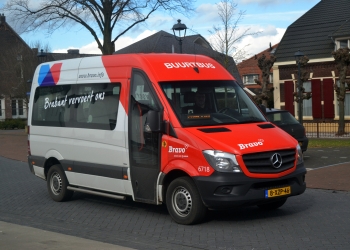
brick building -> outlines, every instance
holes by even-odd
[[[350,10],[350,1],[346,0],[321,0],[320,2],[289,26],[280,43],[276,51],[275,55],[277,59],[273,67],[274,101],[274,107],[289,110],[292,114],[297,115],[298,104],[294,100],[293,92],[296,90],[297,78],[297,66],[294,54],[299,50],[310,59],[305,68],[309,73],[309,81],[304,83],[305,92],[312,92],[312,98],[308,100],[303,100],[303,119],[320,121],[335,120],[339,119],[338,103],[336,94],[333,88],[333,84],[338,84],[338,72],[331,52],[341,48],[350,46],[350,12],[345,10]],[[347,91],[345,101],[345,119],[350,120],[350,91]],[[350,77],[350,69],[347,74],[348,78]]]
[[[26,105],[27,101],[26,94],[29,88],[27,81],[32,74],[34,65],[33,64],[33,51],[23,40],[6,22],[5,14],[0,14],[0,120],[7,118],[27,118]]]
[[[261,86],[255,83],[255,78],[262,82],[262,73],[259,67],[258,68],[258,63],[257,59],[261,57],[263,54],[268,58],[275,53],[278,44],[274,44],[276,45],[271,46],[267,49],[259,53],[248,59],[244,60],[238,64],[237,65],[238,70],[241,78],[245,87],[256,94],[259,94],[261,91]],[[270,77],[270,83],[274,82],[273,81],[273,71],[271,68]]]

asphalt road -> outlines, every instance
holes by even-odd
[[[306,168],[314,169],[327,166],[335,165],[346,162],[350,162],[350,148],[348,147],[342,147],[340,148],[308,148],[306,152],[304,152],[304,163]]]
[[[129,200],[121,201],[76,193],[70,202],[57,203],[51,200],[46,189],[46,182],[31,174],[26,163],[0,157],[0,221],[24,226],[43,230],[58,233],[62,236],[83,238],[93,242],[101,242],[105,244],[140,249],[257,249],[349,249],[350,241],[350,192],[316,189],[307,189],[305,193],[299,196],[291,197],[281,209],[274,211],[262,211],[255,207],[241,208],[222,211],[210,211],[205,222],[199,225],[189,226],[178,225],[172,221],[165,207],[138,203]],[[42,249],[61,249],[53,247],[58,242],[47,240],[44,233],[39,239]],[[0,228],[0,249],[10,249],[6,243],[6,230]],[[306,158],[307,167],[311,168],[313,164]],[[313,152],[308,150],[307,155],[311,156]],[[323,161],[314,165],[319,167]],[[94,249],[92,244],[88,249]]]

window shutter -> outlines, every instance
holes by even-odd
[[[323,90],[324,96],[323,94],[324,106],[324,118],[327,118],[334,119],[334,94],[333,83],[334,85],[333,79],[329,78],[330,79],[324,79],[323,82]]]
[[[293,93],[295,92],[294,89],[294,82],[292,81],[285,81],[284,86],[285,105],[285,110],[288,110],[293,116],[295,115],[294,110],[294,98]]]
[[[321,95],[321,80],[319,79],[312,79],[311,82],[312,96],[311,101],[312,99],[312,114],[313,118],[322,118],[322,114]]]

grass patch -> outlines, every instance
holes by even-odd
[[[350,139],[319,139],[309,138],[309,141],[308,148],[325,148],[330,147],[328,148],[339,147],[350,147]]]

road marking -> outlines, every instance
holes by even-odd
[[[309,169],[311,168],[306,168],[308,171],[308,169],[313,170],[315,170],[329,167],[341,165],[345,164],[349,164],[350,162],[342,162],[344,163],[339,163],[331,165],[321,167],[315,168]]]

